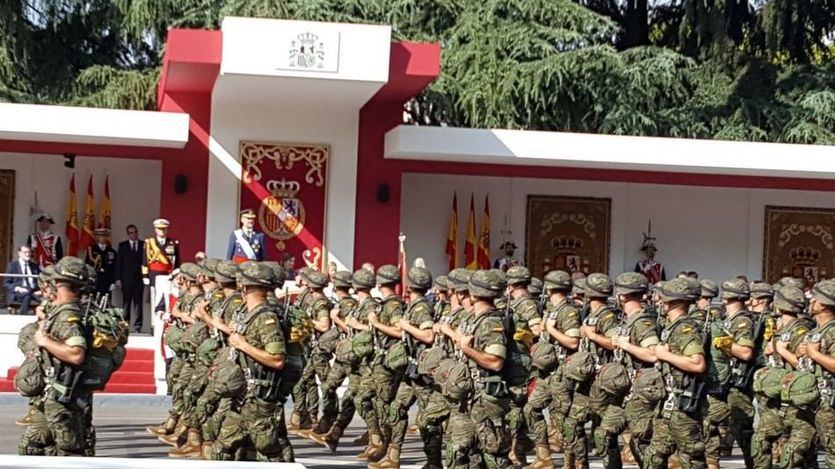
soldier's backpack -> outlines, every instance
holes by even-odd
[[[567,378],[580,383],[585,383],[589,381],[595,376],[596,366],[595,353],[591,350],[581,350],[568,357],[563,367],[563,375]]]
[[[216,336],[212,336],[203,341],[197,349],[196,354],[198,363],[199,363],[205,366],[211,366],[216,360],[218,351],[221,346],[221,339]]]
[[[318,345],[319,349],[327,354],[333,354],[340,339],[340,332],[338,328],[333,327],[327,331],[320,336],[318,341]]]
[[[725,335],[722,326],[721,321],[712,320],[709,313],[707,320],[710,322],[707,325],[703,343],[707,361],[707,371],[704,375],[707,381],[706,394],[711,395],[724,396],[730,386],[731,376],[731,370],[729,360],[723,351],[711,345],[713,338]]]
[[[399,340],[392,343],[386,351],[385,354],[383,363],[386,368],[397,373],[401,372],[407,368],[409,356],[405,344]]]
[[[16,390],[24,397],[36,397],[42,395],[45,387],[45,381],[44,370],[38,352],[27,354],[23,362],[18,369],[14,379],[14,385]]]
[[[666,389],[664,381],[664,376],[661,372],[654,368],[646,368],[639,370],[635,377],[635,382],[633,383],[634,395],[639,399],[650,405],[655,405],[662,401],[666,396]]]
[[[182,327],[176,324],[172,324],[165,329],[164,342],[165,345],[170,348],[176,353],[184,353],[185,351],[181,343],[181,340],[184,330]]]
[[[313,325],[305,310],[294,304],[286,304],[284,309],[279,315],[280,321],[285,339],[288,343],[305,343],[312,335],[313,329]]]
[[[782,380],[788,372],[785,368],[779,367],[765,367],[756,371],[753,378],[753,390],[755,394],[769,398],[780,398],[782,390]]]
[[[447,397],[455,401],[460,401],[468,398],[474,390],[474,385],[469,368],[466,363],[459,361],[448,359],[443,362],[436,370],[435,381],[440,384],[442,394]]]
[[[417,362],[418,373],[428,378],[431,378],[443,360],[447,358],[447,353],[445,349],[442,345],[437,345],[424,350],[418,358]]]
[[[783,403],[790,403],[801,408],[813,405],[820,399],[820,391],[815,373],[810,371],[800,371],[796,370],[788,373],[782,378],[781,383],[782,387],[780,396]]]
[[[358,360],[362,360],[371,356],[374,352],[374,339],[371,331],[360,331],[352,336],[351,341],[351,347],[354,354]]]
[[[611,396],[618,397],[627,395],[631,388],[631,383],[628,371],[624,365],[618,362],[609,362],[602,366],[595,382],[604,392]]]
[[[87,389],[95,391],[103,389],[114,372],[122,365],[126,353],[125,346],[127,342],[129,333],[128,325],[124,320],[124,311],[120,308],[105,308],[91,307],[85,316],[84,323],[87,341],[87,348],[84,360],[80,367],[81,373],[81,385]]]
[[[754,350],[754,358],[750,361],[738,364],[739,371],[731,375],[731,385],[736,388],[745,389],[749,387],[752,383],[755,371],[763,366],[766,361],[764,353],[765,331],[767,326],[767,322],[763,314],[754,314],[750,312],[746,313],[753,323]]]
[[[531,350],[531,360],[532,366],[541,372],[546,374],[552,372],[557,366],[558,360],[556,347],[546,338],[541,338],[538,342],[534,344]]]
[[[352,338],[348,337],[342,339],[337,342],[334,353],[336,361],[353,366],[358,365],[359,359],[353,351]]]
[[[221,397],[226,398],[230,398],[242,395],[246,390],[247,386],[244,374],[238,358],[239,352],[230,353],[233,349],[229,347],[225,347],[218,351],[217,360],[210,370],[212,392]]]
[[[20,330],[18,340],[18,349],[25,355],[30,352],[37,353],[39,348],[34,340],[34,336],[39,326],[38,322],[36,321],[26,325]]]
[[[515,322],[512,313],[508,312],[503,314],[497,310],[495,311],[500,315],[506,338],[507,350],[507,354],[500,374],[508,387],[522,386],[527,384],[530,378],[531,360],[530,355],[521,351],[514,339],[516,332]]]

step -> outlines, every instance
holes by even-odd
[[[149,360],[153,361],[155,352],[153,349],[126,348],[126,360]]]
[[[17,391],[14,387],[14,385],[13,380],[4,379],[0,379],[0,392],[17,392]]]
[[[153,384],[155,380],[153,372],[137,372],[123,371],[120,369],[111,376],[109,383],[138,384]]]
[[[125,360],[125,361],[118,370],[117,372],[148,372],[153,373],[154,369],[154,360]]]
[[[133,384],[109,382],[102,393],[118,393],[141,394],[156,394],[156,386],[153,384]]]
[[[12,367],[8,369],[6,377],[7,380],[13,381],[16,374],[19,368],[20,367]]]

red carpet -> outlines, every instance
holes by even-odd
[[[124,364],[114,373],[105,389],[101,393],[155,394],[154,369],[154,351],[150,349],[136,349],[128,348]],[[14,376],[17,371],[17,366],[9,369],[6,378],[0,378],[0,392],[15,392],[13,384]]]

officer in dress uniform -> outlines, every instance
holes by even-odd
[[[255,212],[250,209],[246,209],[240,212],[240,218],[241,228],[235,230],[230,234],[229,239],[227,253],[227,259],[231,260],[239,264],[248,261],[261,261],[265,260],[265,242],[264,234],[259,232],[254,231],[254,227],[256,216]]]
[[[28,236],[26,244],[32,248],[33,260],[42,270],[49,265],[53,265],[64,256],[61,239],[58,234],[51,232],[50,228],[54,223],[54,219],[48,214],[42,213],[37,220],[38,228],[36,232]]]
[[[154,220],[153,225],[155,229],[155,236],[146,239],[144,243],[145,248],[142,263],[143,284],[152,286],[152,290],[156,288],[156,277],[161,275],[169,276],[174,269],[179,267],[181,258],[179,251],[179,242],[168,237],[167,233],[170,222],[166,219],[161,218]],[[158,302],[155,290],[152,294],[152,304]]]
[[[96,293],[102,295],[107,294],[111,291],[115,284],[116,251],[109,245],[107,239],[111,230],[104,228],[99,228],[94,231],[96,240],[96,244],[88,247],[85,256],[85,262],[94,268],[96,273]]]

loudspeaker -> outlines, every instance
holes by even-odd
[[[187,192],[188,188],[188,180],[186,175],[182,174],[176,174],[174,182],[174,189],[175,193],[179,194],[183,194]]]
[[[389,185],[385,183],[380,183],[377,188],[377,198],[378,202],[383,203],[387,203],[390,199],[390,189]]]

